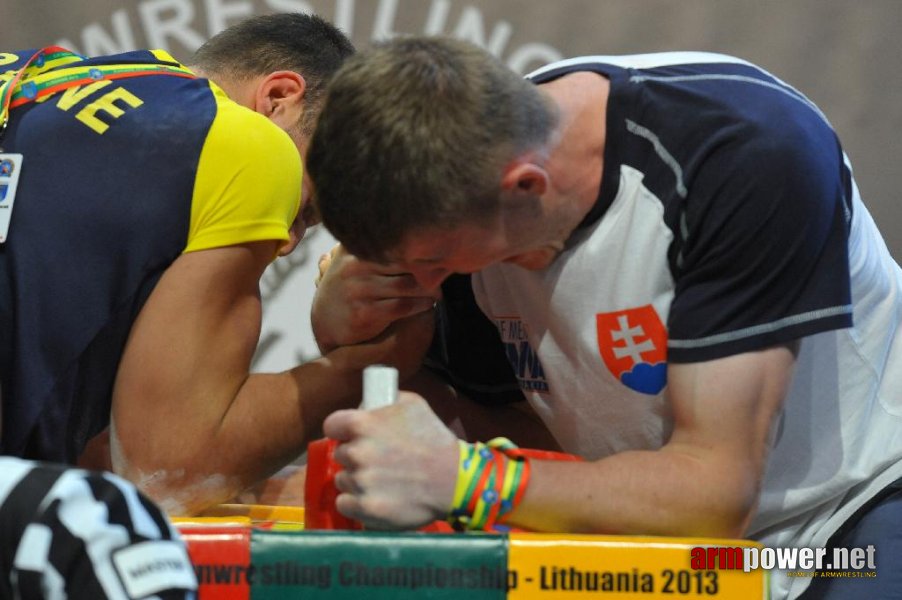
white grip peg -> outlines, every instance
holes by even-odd
[[[394,404],[398,398],[398,371],[394,367],[382,365],[372,365],[364,369],[363,376],[363,398],[360,408],[366,410],[372,410]]]

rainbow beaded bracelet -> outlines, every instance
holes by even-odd
[[[506,438],[496,438],[486,443],[478,442],[471,444],[459,439],[459,469],[453,502],[447,518],[455,529],[480,530],[491,529],[509,516],[522,500],[529,481],[530,467],[528,458],[520,453],[516,445]]]

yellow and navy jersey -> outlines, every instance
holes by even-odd
[[[0,246],[0,388],[2,395],[2,453],[71,463],[78,456],[87,440],[108,424],[113,382],[130,327],[163,272],[182,253],[262,240],[287,240],[289,228],[300,206],[301,156],[288,135],[264,117],[229,100],[218,86],[192,75],[163,51],[140,51],[76,61],[75,66],[172,65],[184,73],[105,79],[66,89],[13,109],[0,145],[5,151],[24,155],[8,240]],[[11,76],[34,51],[0,54],[0,78]],[[27,71],[20,86],[29,82]]]

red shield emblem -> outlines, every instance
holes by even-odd
[[[610,372],[629,388],[639,392],[653,395],[659,393],[666,383],[666,358],[667,332],[655,309],[650,305],[640,307],[596,315],[598,347],[602,359]]]

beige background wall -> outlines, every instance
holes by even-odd
[[[521,73],[556,58],[581,54],[616,54],[685,49],[726,52],[754,61],[801,90],[821,106],[836,127],[853,162],[860,189],[897,259],[902,259],[902,171],[898,168],[902,145],[902,0],[520,0],[0,0],[0,51],[59,43],[88,54],[122,51],[138,47],[162,47],[183,60],[210,35],[251,14],[297,10],[315,12],[341,26],[360,48],[375,40],[403,33],[440,33],[465,38],[489,49]],[[308,247],[286,262],[274,265],[264,280],[263,291],[267,301],[263,340],[257,364],[261,369],[282,368],[316,352],[310,338],[306,313],[314,260],[332,242],[326,233],[316,232],[306,243]]]

